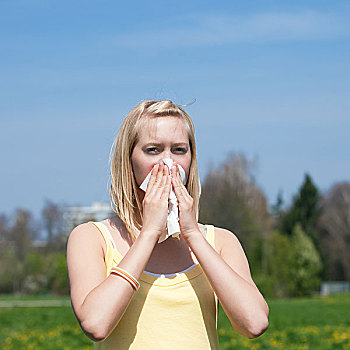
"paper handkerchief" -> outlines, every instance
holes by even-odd
[[[178,238],[180,234],[180,230],[178,212],[178,202],[173,187],[172,187],[170,192],[168,206],[167,229],[167,233],[165,233],[159,238],[158,243],[162,242],[171,236]],[[140,190],[141,189],[146,192],[148,183],[151,175],[151,171],[146,177],[140,186]],[[185,172],[181,165],[178,165],[179,170],[181,178],[183,183],[185,183]],[[168,158],[162,160],[169,168],[170,171],[173,164],[173,160]]]

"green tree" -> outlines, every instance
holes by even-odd
[[[12,242],[14,247],[16,259],[16,263],[13,267],[13,286],[14,292],[22,292],[22,289],[25,276],[25,264],[27,257],[31,250],[32,244],[31,244],[34,237],[34,231],[32,227],[32,217],[30,212],[24,209],[18,209],[16,215],[15,222],[10,231],[10,239]]]
[[[265,296],[272,297],[284,297],[289,296],[292,284],[290,271],[293,264],[294,252],[291,242],[291,237],[281,233],[278,231],[274,231],[265,241],[266,253],[267,271],[253,271],[253,277],[259,288]]]
[[[290,277],[290,269],[293,263],[293,249],[291,249],[291,244],[289,236],[283,235],[279,231],[275,231],[269,238],[268,243],[268,258],[268,275],[272,277],[274,282],[273,296],[287,296],[290,289],[291,282]]]
[[[14,277],[15,273],[19,270],[19,263],[13,247],[9,247],[1,253],[0,258],[0,293],[12,293],[14,290]]]
[[[67,269],[66,256],[65,252],[59,252],[61,253],[56,253],[54,257],[54,262],[53,266],[54,276],[52,283],[52,289],[55,293],[59,294],[68,295],[69,293],[69,282]]]
[[[279,191],[277,196],[275,204],[272,205],[270,209],[270,214],[273,220],[274,228],[279,231],[281,229],[283,214],[284,214],[283,207],[284,202],[283,197],[282,191]]]
[[[45,255],[36,251],[32,251],[27,255],[25,264],[24,265],[24,276],[22,287],[22,292],[30,294],[43,293],[48,291],[47,287],[48,283],[48,275],[50,272],[51,266],[49,265]]]
[[[310,175],[306,174],[302,185],[299,190],[299,193],[294,197],[292,206],[285,214],[282,220],[282,232],[291,235],[296,224],[300,224],[302,229],[309,235],[313,237],[313,235],[318,218],[320,214],[319,205],[319,201],[320,197],[319,192],[317,188],[311,179]]]
[[[293,253],[292,264],[290,267],[291,284],[290,289],[292,295],[299,296],[308,295],[319,288],[320,282],[320,274],[322,267],[321,258],[311,238],[306,235],[300,224],[296,224],[293,230],[291,240],[292,238],[292,245]]]
[[[10,227],[9,226],[9,221],[8,217],[4,214],[0,214],[0,253],[1,251],[1,250],[7,247],[9,240]]]

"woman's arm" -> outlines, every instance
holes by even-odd
[[[220,229],[215,229],[217,235],[223,243],[220,255],[216,252],[203,236],[200,232],[194,233],[186,239],[189,246],[196,256],[215,292],[226,314],[230,320],[233,327],[239,332],[249,338],[255,338],[262,334],[268,327],[268,306],[252,279],[250,273],[248,263],[242,248],[236,237],[231,232]]]
[[[181,234],[195,255],[204,271],[233,327],[239,332],[249,338],[253,338],[258,336],[264,332],[268,326],[268,306],[252,279],[250,274],[249,267],[246,257],[240,244],[236,237],[228,231],[220,229],[216,229],[216,233],[219,239],[217,240],[222,248],[219,255],[209,244],[200,231],[195,216],[192,197],[188,193],[185,187],[180,180],[178,172],[175,167],[172,169],[173,175],[176,171],[178,176],[173,176],[173,184],[179,203],[179,214]]]
[[[72,305],[76,316],[83,330],[89,338],[95,341],[99,341],[105,339],[119,321],[128,305],[134,293],[134,290],[130,283],[115,275],[111,275],[106,278],[106,270],[100,236],[96,231],[98,229],[89,224],[83,224],[74,229],[69,238],[67,250],[67,260],[70,283]],[[156,242],[155,238],[143,231],[118,266],[126,270],[136,278],[139,279],[147,263]]]
[[[134,293],[133,287],[121,277],[112,275],[106,278],[106,270],[102,246],[103,242],[101,235],[96,232],[97,228],[90,224],[83,224],[74,229],[69,237],[67,251],[67,260],[71,291],[72,305],[77,318],[84,332],[94,341],[100,341],[106,338],[118,323],[127,307]],[[149,259],[157,241],[165,227],[170,189],[170,180],[168,168],[163,166],[154,167],[143,203],[144,218],[143,227],[139,235],[118,266],[126,270],[136,278],[139,279]]]

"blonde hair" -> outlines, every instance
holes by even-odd
[[[138,196],[137,186],[132,169],[131,157],[134,147],[138,141],[138,137],[140,129],[141,121],[145,117],[155,118],[168,116],[181,118],[184,122],[187,129],[191,153],[191,163],[186,186],[187,190],[194,200],[195,210],[197,221],[198,219],[200,188],[200,183],[198,174],[196,148],[193,122],[185,111],[180,107],[169,100],[161,101],[147,100],[142,102],[132,109],[125,118],[120,128],[116,138],[112,145],[110,162],[111,170],[111,180],[110,193],[112,209],[124,223],[131,236],[132,240],[135,240],[141,227],[136,218],[136,208],[138,209],[142,219],[142,204]]]

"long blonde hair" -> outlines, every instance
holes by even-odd
[[[131,236],[132,240],[135,240],[141,227],[136,218],[136,208],[138,209],[142,219],[142,204],[138,196],[137,186],[132,169],[131,157],[134,147],[137,142],[141,124],[140,121],[142,117],[150,117],[152,118],[169,116],[181,118],[185,123],[187,129],[191,153],[191,163],[186,186],[187,190],[194,200],[196,217],[198,221],[200,189],[200,183],[198,174],[196,148],[193,122],[185,111],[180,107],[169,100],[161,101],[147,100],[142,102],[132,109],[125,118],[120,128],[116,138],[112,145],[110,162],[111,170],[111,180],[110,193],[112,209],[124,223]]]

